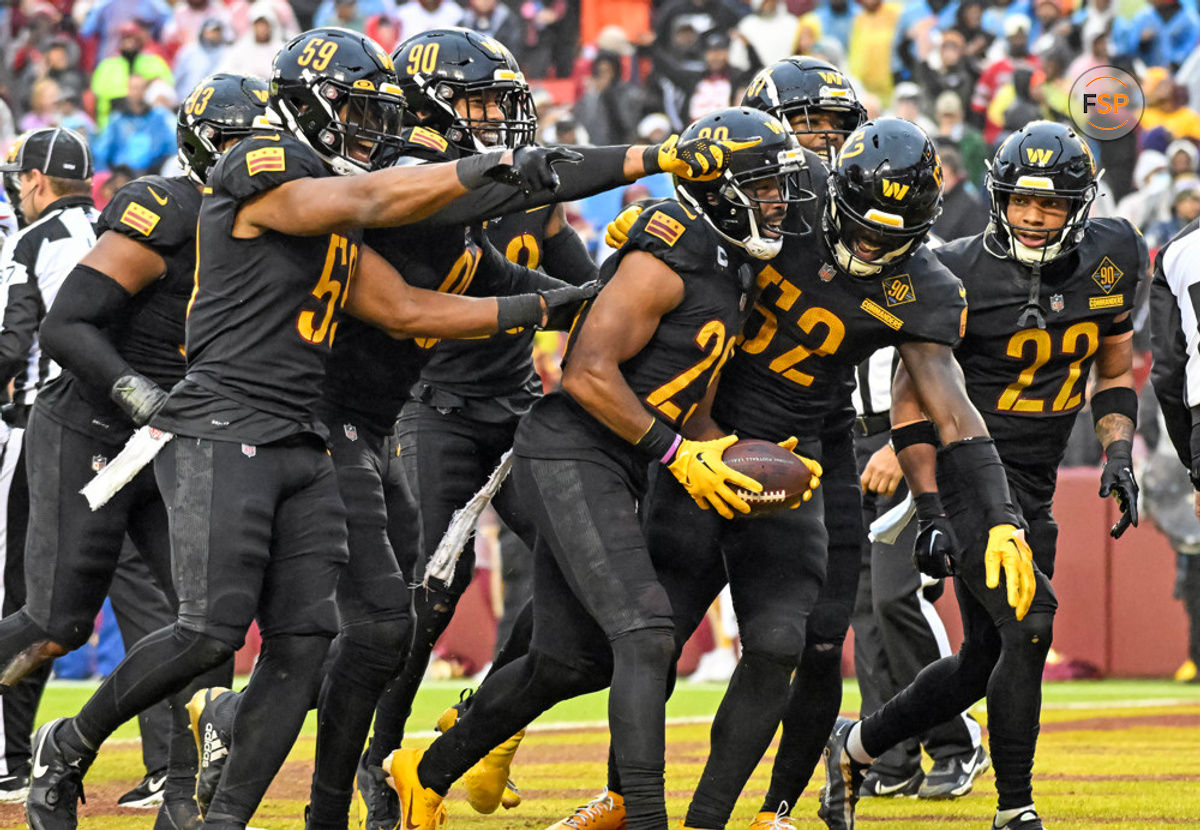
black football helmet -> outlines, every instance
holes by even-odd
[[[1088,144],[1071,127],[1048,121],[1034,121],[1012,134],[1002,142],[989,166],[985,181],[990,197],[991,222],[984,241],[986,249],[997,257],[1014,259],[1026,264],[1043,264],[1060,258],[1076,248],[1083,238],[1089,209],[1096,196],[1100,174]],[[1044,232],[1044,228],[1025,228],[1012,225],[1007,216],[1010,198],[1015,194],[1067,199],[1067,219],[1060,232],[1037,247],[1027,246],[1018,239],[1013,231]]]
[[[740,141],[759,139],[756,146],[733,150],[726,170],[718,178],[703,182],[675,178],[675,189],[681,200],[700,212],[719,234],[757,259],[770,259],[779,253],[783,243],[782,219],[791,205],[815,199],[803,150],[786,126],[767,113],[749,108],[728,108],[711,113],[690,124],[680,136],[680,142],[698,138],[728,139]],[[772,206],[784,205],[783,213]]]
[[[792,56],[775,62],[759,71],[748,85],[741,101],[742,105],[770,113],[800,136],[816,135],[824,139],[823,147],[809,147],[832,160],[845,138],[867,120],[867,114],[848,78],[829,62],[808,56]],[[823,129],[813,128],[812,121],[816,113],[829,114],[836,127]],[[803,118],[803,123],[798,125],[793,119]]]
[[[305,32],[292,39],[275,55],[269,89],[268,116],[319,154],[333,172],[341,176],[365,172],[381,164],[388,151],[397,148],[404,100],[391,59],[375,41],[360,33],[336,27],[322,27]]]
[[[464,152],[474,153],[497,147],[517,148],[534,142],[537,116],[530,89],[516,60],[508,49],[494,38],[464,28],[444,28],[425,31],[402,42],[393,52],[393,58],[409,110],[421,124],[437,131]],[[490,118],[485,105],[492,97],[502,114],[500,118]],[[468,102],[466,115],[460,114],[454,106],[460,99]]]
[[[265,81],[257,77],[219,73],[207,77],[196,86],[180,107],[177,120],[178,159],[183,170],[196,184],[204,184],[210,171],[219,158],[226,142],[249,134],[255,119],[265,114],[269,88]]]
[[[829,196],[822,219],[823,235],[838,267],[854,277],[871,277],[902,262],[921,244],[940,214],[943,188],[940,160],[933,142],[920,127],[903,119],[888,117],[870,121],[851,134],[835,160],[828,184]],[[864,246],[876,253],[871,259],[864,258]]]

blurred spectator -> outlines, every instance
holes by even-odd
[[[1009,81],[998,89],[987,110],[988,124],[1000,124],[1001,130],[995,140],[1000,140],[1009,133],[1019,130],[1031,121],[1046,117],[1043,94],[1045,74],[1029,61],[1019,61],[1015,64]]]
[[[1067,74],[1068,67],[1073,57],[1073,53],[1065,40],[1053,38],[1046,49],[1039,53],[1041,60],[1041,69],[1044,76],[1042,84],[1041,99],[1052,120],[1068,122],[1070,118],[1069,111],[1069,93],[1075,77]]]
[[[15,72],[21,74],[31,73],[30,82],[37,77],[39,63],[53,41],[65,35],[65,27],[62,13],[51,3],[38,0],[27,5],[29,12],[22,23],[14,21],[15,28],[11,30],[12,40],[4,44],[6,63]]]
[[[920,126],[926,133],[933,135],[936,131],[936,125],[924,115],[925,107],[921,93],[921,89],[914,83],[910,81],[904,81],[896,85],[893,95],[891,114]]]
[[[814,55],[814,50],[822,39],[822,26],[815,12],[810,12],[798,18],[791,53],[795,55]],[[830,37],[825,40],[833,40],[844,51],[844,45]]]
[[[366,19],[360,11],[358,0],[334,0],[332,14],[328,17],[321,17],[322,10],[319,10],[317,16],[314,20],[314,25],[318,27],[329,26],[339,27],[365,33]]]
[[[381,13],[368,18],[366,25],[366,34],[382,46],[389,54],[394,50],[396,45],[400,42],[398,25],[391,19]]]
[[[124,165],[116,165],[108,172],[98,171],[94,181],[94,200],[98,209],[102,209],[112,198],[119,189],[136,178],[135,171]]]
[[[654,16],[653,24],[657,47],[669,47],[679,27],[686,25],[699,37],[713,31],[728,32],[734,28],[745,13],[745,7],[733,0],[667,0]]]
[[[976,84],[971,103],[971,112],[969,119],[975,126],[983,128],[985,139],[989,145],[994,145],[1003,128],[1003,122],[999,118],[992,120],[989,116],[990,107],[998,91],[1011,81],[1015,62],[1023,61],[1037,65],[1037,59],[1030,56],[1028,48],[1031,24],[1028,17],[1018,14],[1010,17],[1004,21],[1004,54],[985,66]],[[1000,109],[998,115],[1002,116],[1004,109]]]
[[[793,54],[792,49],[797,28],[797,17],[790,13],[784,0],[752,0],[753,12],[740,20],[735,28],[742,36],[734,40],[730,62],[744,70],[750,62],[744,42],[749,44],[755,51],[763,64],[768,64]]]
[[[234,74],[253,75],[269,79],[274,56],[284,43],[273,6],[266,0],[257,0],[251,10],[251,29],[236,41],[231,48],[227,50],[224,58],[220,65],[220,71]]]
[[[1146,230],[1145,235],[1146,241],[1151,250],[1165,244],[1191,222],[1200,216],[1200,180],[1194,178],[1178,181],[1173,188],[1173,193],[1171,215],[1166,219],[1157,223]]]
[[[394,15],[398,23],[400,40],[405,40],[427,30],[461,25],[464,13],[462,7],[451,0],[409,0],[397,8]]]
[[[1067,36],[1071,33],[1072,27],[1064,11],[1062,0],[1037,0],[1034,4],[1031,31],[1031,51],[1036,54],[1041,54],[1051,47],[1056,39]]]
[[[981,133],[964,122],[964,104],[954,92],[946,91],[940,94],[935,103],[935,113],[937,120],[937,126],[935,134],[940,146],[949,145],[956,149],[963,163],[968,180],[978,187],[982,185],[988,157],[988,149]]]
[[[671,135],[671,125],[669,120],[663,113],[651,113],[642,118],[637,126],[635,143],[656,144],[666,140]]]
[[[939,154],[942,162],[944,187],[942,212],[933,228],[933,233],[942,240],[948,241],[977,234],[985,230],[989,221],[989,210],[980,197],[979,192],[967,173],[962,157],[956,148],[939,142]]]
[[[41,128],[58,126],[59,114],[57,106],[60,93],[58,85],[55,81],[49,78],[43,78],[34,84],[31,96],[30,109],[20,120],[20,131],[24,132]]]
[[[93,148],[97,170],[106,170],[118,165],[128,166],[139,176],[149,172],[156,172],[165,160],[175,154],[175,120],[171,112],[161,107],[151,106],[146,96],[148,81],[136,74],[128,78],[128,93],[114,110],[107,124],[98,136]]]
[[[172,18],[164,33],[164,40],[177,56],[182,51],[197,44],[203,36],[204,29],[215,21],[232,29],[233,21],[231,15],[220,0],[178,0],[174,6]],[[178,58],[175,63],[176,74],[179,75]]]
[[[839,43],[843,50],[848,50],[854,21],[857,11],[849,0],[820,0],[812,11],[820,25],[820,30],[817,34],[818,39],[823,36],[833,38]]]
[[[517,56],[527,75],[537,78],[548,77],[552,68],[557,78],[570,78],[579,43],[580,10],[578,2],[563,0],[524,0],[518,7],[522,28],[520,42],[516,44]]]
[[[1125,217],[1141,230],[1159,221],[1167,218],[1170,209],[1171,189],[1171,178],[1166,157],[1162,152],[1147,149],[1138,154],[1133,177],[1134,190],[1121,199],[1117,207],[1117,214]]]
[[[91,139],[96,134],[96,125],[94,121],[83,108],[81,98],[78,94],[66,94],[60,94],[57,104],[59,115],[58,126],[68,128],[87,136]]]
[[[161,78],[173,84],[173,75],[170,68],[162,57],[145,50],[147,39],[147,32],[138,23],[131,22],[120,25],[119,53],[101,60],[92,76],[91,88],[95,98],[96,122],[101,130],[106,126],[112,101],[127,96],[130,77],[135,74],[149,80]]]
[[[74,42],[64,36],[56,36],[49,41],[43,53],[28,63],[23,78],[21,100],[27,103],[31,101],[33,84],[42,79],[51,79],[57,84],[61,94],[78,95],[87,89],[87,78],[76,66],[80,52]]]
[[[1185,5],[1178,0],[1150,0],[1129,22],[1128,26],[1123,28],[1123,41],[1118,51],[1140,60],[1148,66],[1167,66],[1173,70],[1178,68],[1196,48],[1200,33],[1200,20],[1193,4]]]
[[[1093,22],[1090,18],[1082,26],[1080,36],[1083,46],[1083,50],[1069,66],[1067,74],[1070,79],[1074,79],[1097,66],[1109,64],[1113,61],[1110,52],[1110,40],[1106,24]]]
[[[512,49],[514,45],[520,43],[521,24],[510,8],[497,0],[468,0],[461,25],[492,37]]]
[[[1161,126],[1174,138],[1189,138],[1200,141],[1200,113],[1184,105],[1183,97],[1186,93],[1175,82],[1165,68],[1151,67],[1144,72],[1142,86],[1147,102],[1140,124],[1142,131],[1147,132]]]
[[[1194,143],[1186,139],[1176,139],[1168,146],[1165,154],[1169,171],[1173,180],[1196,177],[1200,168],[1200,156]]]
[[[950,92],[959,98],[964,109],[969,105],[978,74],[965,57],[965,40],[963,34],[955,29],[949,29],[942,33],[938,48],[926,61],[917,67],[917,80],[930,100],[937,101],[944,92]]]
[[[963,55],[973,72],[977,73],[996,35],[985,26],[985,0],[962,0],[955,17],[954,30],[960,33],[964,39]]]
[[[918,0],[905,4],[896,26],[894,44],[892,48],[892,70],[898,80],[916,80],[919,68],[932,54],[938,32],[947,29],[953,24],[958,6],[951,0]]]
[[[633,136],[637,119],[642,111],[643,97],[639,88],[622,80],[622,66],[620,56],[612,52],[601,51],[593,59],[590,76],[585,81],[585,90],[577,102],[573,110],[575,117],[585,128],[593,143],[600,145],[622,144],[629,143]]]
[[[703,62],[697,66],[677,60],[671,52],[666,50],[656,53],[656,67],[680,93],[681,98],[674,123],[689,123],[715,110],[734,105],[739,98],[744,85],[762,65],[752,47],[747,48],[750,64],[746,71],[735,70],[729,62],[730,37],[721,31],[711,31],[703,38]]]
[[[175,76],[175,89],[178,97],[183,100],[202,79],[216,72],[224,58],[229,40],[227,26],[218,18],[210,18],[202,24],[197,41],[181,49],[177,55],[174,66]]]
[[[124,40],[130,24],[147,27],[156,38],[171,17],[171,7],[163,0],[97,0],[90,9],[80,29],[80,35],[84,37],[95,37],[99,39],[98,56],[105,58],[126,50]]]
[[[859,81],[858,89],[868,91],[876,95],[885,106],[890,102],[894,84],[891,61],[885,57],[890,55],[897,25],[902,6],[896,2],[880,0],[858,0],[860,8],[854,18],[847,50],[847,71]]]

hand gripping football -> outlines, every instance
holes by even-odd
[[[813,474],[796,455],[774,443],[761,440],[748,439],[739,441],[725,450],[721,460],[735,470],[759,481],[763,487],[762,493],[753,493],[735,486],[734,490],[752,509],[747,518],[765,515],[800,504]]]

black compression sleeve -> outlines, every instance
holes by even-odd
[[[568,225],[564,224],[558,233],[545,239],[543,268],[551,275],[577,286],[598,278],[599,268],[589,254],[582,240],[576,231]]]
[[[958,491],[969,494],[968,503],[978,505],[983,512],[989,528],[1002,524],[1020,525],[1012,500],[1005,470],[990,437],[972,437],[945,445],[938,450],[938,483],[940,492]]]
[[[127,305],[131,296],[121,285],[104,273],[85,265],[76,265],[61,287],[41,327],[40,342],[45,352],[66,369],[90,384],[107,391],[117,379],[133,371],[106,335],[105,330]]]
[[[573,201],[628,183],[624,170],[624,159],[629,145],[600,147],[568,147],[581,153],[585,158],[579,163],[556,165],[555,170],[561,182],[556,190],[542,190],[527,194],[514,187],[498,183],[486,184],[455,200],[441,210],[416,225],[444,227],[448,225],[471,224],[505,214],[537,207],[559,201]]]
[[[485,232],[476,227],[471,231],[481,248],[482,253],[476,276],[468,291],[471,296],[507,296],[525,293],[534,293],[563,287],[566,283],[539,271],[523,266],[508,259],[495,247]]]
[[[1098,423],[1102,418],[1110,414],[1118,414],[1126,416],[1136,427],[1138,412],[1138,399],[1137,394],[1132,388],[1118,386],[1105,389],[1093,395],[1090,402],[1094,423]]]

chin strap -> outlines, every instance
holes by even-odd
[[[1031,270],[1028,298],[1019,316],[1017,325],[1022,328],[1027,328],[1031,326],[1044,330],[1046,326],[1045,318],[1040,305],[1041,269],[1041,264],[1033,264]]]

